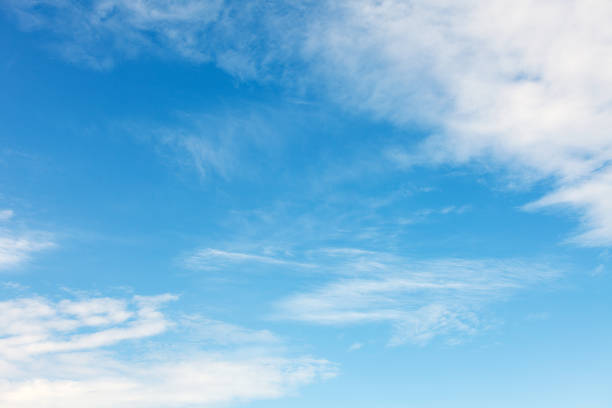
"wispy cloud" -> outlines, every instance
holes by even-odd
[[[245,328],[224,322],[207,318],[197,315],[190,315],[181,319],[180,325],[188,331],[190,336],[198,339],[198,341],[204,344],[213,344],[223,346],[248,345],[274,345],[278,348],[283,341],[269,330],[254,330]]]
[[[369,254],[368,259],[376,258],[376,267],[368,269],[362,266],[357,276],[339,278],[322,285],[317,289],[292,295],[277,303],[275,317],[324,325],[351,325],[378,322],[387,322],[393,326],[393,334],[388,344],[397,345],[408,342],[423,344],[438,336],[444,336],[452,340],[475,333],[487,325],[480,320],[479,313],[488,304],[508,299],[513,293],[549,280],[559,275],[559,272],[545,265],[532,264],[513,260],[471,260],[451,259],[431,261],[412,261],[386,255],[382,257]],[[359,262],[353,259],[346,262],[353,265]],[[341,269],[346,275],[346,266]]]
[[[2,209],[4,210],[0,210],[0,221],[5,221],[10,219],[13,217],[14,213],[11,209]]]
[[[356,342],[356,343],[351,344],[348,349],[349,352],[356,351],[362,348],[363,347],[363,343]]]
[[[18,267],[29,260],[34,253],[52,248],[57,245],[52,239],[51,234],[43,232],[30,230],[16,229],[11,223],[14,216],[13,210],[5,209],[0,212],[0,222],[7,222],[0,227],[0,270]]]
[[[312,268],[316,265],[312,264],[294,261],[274,256],[267,256],[237,252],[232,252],[211,248],[206,248],[197,251],[185,259],[185,265],[193,269],[212,270],[217,270],[235,264],[241,263],[256,264],[265,264],[283,266],[288,266],[304,268]]]
[[[55,244],[47,238],[38,234],[31,234],[15,236],[12,232],[0,229],[0,270],[15,267],[29,260],[32,254],[55,246]]]
[[[177,2],[161,0],[151,1],[111,0],[96,0],[85,3],[73,0],[8,0],[2,5],[16,16],[24,29],[30,30],[45,29],[54,32],[57,36],[54,48],[66,59],[98,69],[110,69],[118,61],[134,58],[143,54],[151,54],[166,58],[180,58],[199,63],[214,63],[221,68],[241,78],[251,78],[266,74],[268,66],[272,63],[274,54],[285,55],[293,52],[289,39],[303,35],[295,19],[299,18],[301,5],[289,3],[270,4],[259,0],[247,3],[225,0],[212,0],[208,1],[188,0]],[[273,40],[278,32],[283,32],[285,41]],[[245,35],[247,27],[260,35]],[[269,58],[261,58],[262,49]]]
[[[587,246],[612,245],[612,169],[607,169],[599,172],[586,179],[582,179],[576,182],[566,183],[556,191],[524,207],[528,210],[534,210],[554,206],[565,206],[579,210],[585,230],[570,238],[571,242]]]
[[[452,215],[453,214],[459,215],[464,213],[470,210],[471,206],[467,205],[457,206],[452,205],[436,209],[434,208],[428,208],[419,210],[415,212],[410,216],[406,217],[402,217],[399,221],[400,224],[413,224],[427,221],[433,217],[438,216]]]
[[[330,362],[304,357],[286,357],[278,352],[278,339],[269,332],[249,330],[225,323],[191,316],[187,327],[200,340],[192,342],[180,340],[160,341],[151,336],[165,333],[186,321],[174,321],[163,314],[161,308],[164,303],[177,299],[172,294],[149,297],[136,296],[130,299],[102,298],[67,299],[56,301],[40,297],[22,298],[0,302],[0,353],[3,357],[0,367],[0,404],[7,406],[25,408],[40,406],[40,400],[49,406],[106,408],[115,407],[183,407],[206,406],[234,401],[246,401],[281,397],[295,389],[318,379],[333,376],[336,370]],[[274,346],[243,354],[239,347],[254,343]],[[149,352],[138,346],[138,339],[147,340]],[[121,353],[122,346],[129,346],[130,353]],[[232,347],[222,349],[214,348],[218,344]],[[203,349],[197,344],[206,344],[208,349]]]
[[[255,170],[245,157],[255,155],[264,157],[270,154],[279,139],[278,131],[272,128],[271,123],[281,126],[278,118],[281,114],[267,107],[250,107],[245,109],[220,109],[216,112],[207,114],[183,113],[177,115],[177,120],[174,126],[160,125],[152,129],[149,125],[137,126],[139,135],[143,133],[150,135],[162,155],[168,156],[168,152],[172,153],[173,160],[184,166],[195,169],[202,178],[208,178],[214,175],[226,180],[236,176],[248,177]]]
[[[209,248],[200,251],[187,260],[190,266],[207,270],[226,269],[233,272],[240,272],[235,266],[239,264],[249,269],[260,268],[268,271],[271,267],[285,269],[303,268],[303,272],[317,271],[315,288],[311,279],[304,290],[274,302],[271,318],[332,326],[359,325],[386,322],[393,328],[389,344],[396,345],[407,343],[424,344],[437,337],[449,342],[455,342],[484,330],[491,324],[487,316],[487,307],[493,303],[506,301],[518,292],[552,282],[562,274],[563,270],[541,262],[516,259],[458,259],[454,258],[427,260],[410,259],[393,253],[348,247],[324,247],[315,249],[291,250],[292,260],[280,257],[223,251]]]
[[[116,0],[108,1],[98,0],[84,4],[74,1],[50,0],[30,0],[23,2],[10,0],[5,4],[17,17],[24,28],[29,29],[49,28],[71,39],[56,48],[67,59],[101,69],[113,67],[116,57],[129,58],[145,52],[155,53],[171,44],[172,52],[200,61],[209,61],[210,53],[203,46],[200,38],[206,34],[208,24],[218,19],[221,14],[221,1],[200,2],[188,1],[177,3],[162,1],[149,2]],[[62,19],[65,24],[60,26],[57,19]],[[122,37],[124,41],[118,41],[118,37]],[[154,34],[147,36],[147,31]]]

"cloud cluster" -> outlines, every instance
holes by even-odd
[[[399,145],[390,157],[403,166],[447,162],[462,164],[475,160],[508,172],[522,181],[548,180],[555,190],[537,206],[560,205],[572,207],[584,214],[584,230],[573,241],[586,245],[609,245],[612,241],[612,222],[604,211],[610,198],[609,164],[612,159],[612,100],[612,31],[609,22],[612,17],[612,5],[606,0],[573,1],[495,0],[485,2],[474,0],[412,0],[358,0],[347,2],[251,2],[247,5],[228,1],[147,1],[95,0],[88,3],[54,0],[5,1],[5,6],[19,17],[24,27],[53,29],[67,39],[59,48],[68,58],[108,67],[116,57],[130,57],[140,53],[173,54],[198,62],[210,61],[242,78],[269,79],[281,66],[283,79],[287,71],[296,70],[290,77],[323,89],[342,106],[371,113],[401,126],[417,124],[434,132],[417,150],[406,151]],[[189,142],[186,149],[203,151]]]
[[[136,310],[129,310],[125,301],[108,298],[99,298],[82,301],[64,300],[55,304],[45,299],[29,298],[0,302],[0,355],[9,360],[21,359],[40,354],[92,349],[112,345],[121,341],[152,336],[165,331],[169,324],[158,309],[161,303],[175,299],[170,294],[158,297],[136,297],[133,301],[137,307]],[[80,333],[85,327],[93,330]]]
[[[4,6],[17,15],[25,28],[51,28],[67,39],[58,47],[69,59],[107,67],[117,58],[131,57],[146,52],[157,54],[172,53],[196,62],[213,62],[239,77],[265,79],[279,66],[299,68],[301,78],[326,89],[329,95],[343,106],[368,112],[402,126],[418,123],[434,132],[415,152],[396,148],[389,157],[402,166],[440,162],[466,163],[474,160],[506,170],[523,181],[549,180],[555,190],[531,208],[555,205],[569,206],[583,213],[584,229],[573,241],[586,245],[609,245],[612,241],[612,223],[605,210],[610,198],[609,164],[612,160],[612,102],[612,31],[608,23],[612,15],[612,6],[606,0],[574,1],[496,0],[483,3],[475,0],[400,1],[396,0],[309,3],[282,2],[275,6],[258,2],[239,5],[230,1],[147,1],[97,0],[87,3],[53,0],[8,1]],[[224,153],[187,137],[183,144],[199,163],[214,163]]]
[[[119,407],[189,407],[266,398],[277,398],[317,379],[334,375],[334,367],[326,361],[303,357],[286,357],[277,352],[279,339],[267,331],[254,331],[221,322],[191,316],[187,323],[168,319],[160,309],[163,304],[176,298],[171,294],[151,297],[136,296],[131,299],[102,298],[68,299],[56,301],[38,297],[8,300],[0,303],[0,405],[18,408],[38,407],[44,401],[45,406],[66,408],[87,406],[96,408]],[[165,332],[179,324],[185,324],[195,331],[190,343],[177,339],[166,344],[151,337]],[[240,353],[240,347],[254,344],[260,345],[258,353]],[[221,349],[212,347],[219,344],[227,347]],[[141,347],[147,338],[146,348]],[[203,351],[202,344],[209,348]]]

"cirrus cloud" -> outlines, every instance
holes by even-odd
[[[483,330],[489,324],[481,317],[488,305],[506,300],[517,292],[552,280],[560,275],[560,271],[544,264],[528,263],[518,260],[483,260],[445,259],[425,261],[413,261],[392,255],[372,252],[363,253],[344,250],[334,254],[343,258],[343,264],[338,270],[342,276],[324,283],[313,289],[291,295],[277,302],[274,317],[319,325],[340,326],[361,325],[371,323],[386,323],[392,326],[393,332],[388,344],[393,346],[408,343],[424,345],[438,336],[452,343]],[[354,270],[347,276],[349,269]]]

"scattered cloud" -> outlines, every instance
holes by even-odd
[[[481,321],[480,313],[486,305],[508,299],[513,293],[555,278],[559,272],[545,265],[531,264],[514,260],[473,260],[451,259],[431,261],[413,261],[385,254],[375,255],[367,255],[370,268],[356,259],[347,259],[347,265],[361,265],[352,276],[346,276],[346,266],[340,267],[345,276],[323,284],[315,289],[289,296],[276,304],[275,318],[285,319],[324,325],[350,325],[380,322],[386,322],[392,325],[394,332],[388,344],[397,345],[407,343],[424,344],[436,337],[443,336],[453,341],[463,336],[474,334],[487,325]]]
[[[436,338],[455,344],[465,338],[486,330],[491,325],[487,310],[491,304],[508,300],[516,293],[550,283],[563,274],[563,269],[553,267],[546,263],[516,259],[460,259],[456,258],[425,260],[411,259],[393,253],[349,247],[322,247],[317,249],[291,250],[292,262],[282,258],[236,252],[229,252],[208,248],[200,251],[191,262],[194,266],[207,270],[226,268],[234,272],[238,263],[251,270],[261,265],[266,270],[272,266],[282,268],[309,267],[304,272],[316,271],[303,290],[275,301],[269,318],[330,326],[344,326],[383,323],[389,324],[393,330],[388,344],[395,345],[409,343],[423,345]],[[219,327],[219,336],[233,329]],[[261,337],[267,337],[268,333],[261,333]]]
[[[2,358],[0,365],[0,405],[20,408],[38,407],[43,400],[47,406],[67,408],[87,406],[95,408],[136,407],[156,408],[206,406],[223,403],[282,397],[302,386],[318,379],[329,378],[335,374],[335,367],[329,362],[306,357],[286,357],[271,348],[257,352],[241,353],[239,347],[252,343],[278,345],[276,337],[267,331],[253,331],[225,323],[191,316],[187,325],[201,336],[202,342],[184,342],[181,336],[174,340],[156,340],[153,336],[171,333],[181,322],[169,318],[161,312],[162,305],[177,298],[171,294],[150,297],[136,296],[129,299],[103,298],[68,299],[56,301],[41,297],[21,298],[0,302],[0,354]],[[219,343],[233,348],[218,349],[213,346]],[[204,351],[200,344],[208,344]]]
[[[364,347],[363,343],[357,342],[354,343],[350,345],[348,349],[349,352],[356,351]]]
[[[459,165],[475,162],[500,170],[525,183],[546,180],[553,190],[530,208],[564,205],[578,210],[583,216],[583,230],[573,241],[588,246],[611,245],[612,222],[606,209],[611,196],[610,163],[612,159],[612,103],[612,58],[609,21],[612,16],[612,5],[604,0],[582,2],[521,0],[513,1],[442,0],[438,1],[362,0],[347,2],[310,2],[248,3],[228,1],[137,2],[122,0],[97,0],[85,3],[59,0],[11,0],[3,4],[28,29],[54,30],[61,44],[57,47],[66,58],[101,68],[111,67],[116,59],[132,58],[143,53],[178,56],[196,62],[211,62],[240,78],[267,80],[274,76],[299,89],[310,84],[347,109],[363,111],[407,129],[416,124],[433,134],[413,150],[400,145],[391,150],[390,159],[403,166],[449,163]],[[179,142],[203,167],[227,168],[226,148],[187,137]]]

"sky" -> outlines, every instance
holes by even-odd
[[[612,3],[602,0],[427,0],[273,1],[189,0],[0,0],[0,406],[15,408],[205,408],[212,407],[489,408],[609,408],[612,404],[612,134]]]

